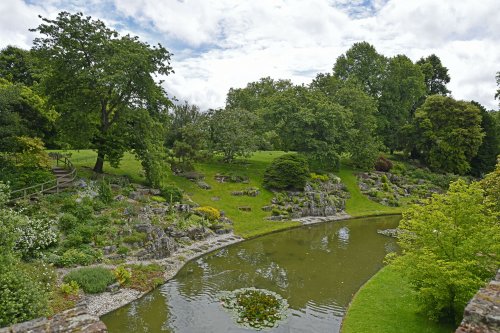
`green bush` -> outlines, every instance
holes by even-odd
[[[102,252],[99,250],[93,249],[89,247],[84,247],[76,249],[73,248],[68,250],[63,253],[63,255],[58,258],[56,258],[54,264],[60,267],[70,267],[79,265],[86,266],[102,260]]]
[[[40,285],[31,279],[22,271],[13,266],[7,268],[3,266],[0,270],[0,327],[33,319],[42,316],[47,304],[47,295]]]
[[[113,272],[108,269],[101,267],[90,267],[86,268],[82,268],[74,270],[67,274],[62,280],[66,283],[71,283],[72,280],[78,284],[78,285],[84,292],[92,294],[104,292],[106,290],[107,286],[115,282],[116,280]]]
[[[171,203],[180,202],[182,201],[182,192],[177,186],[173,185],[166,185],[161,188],[161,196],[165,198],[167,202]]]
[[[108,204],[113,201],[113,194],[112,190],[110,186],[106,181],[102,180],[99,184],[98,191],[98,197],[103,203]]]
[[[74,229],[78,224],[78,218],[72,214],[70,213],[63,213],[59,219],[59,226],[60,230],[67,233],[68,232]]]
[[[298,189],[299,190],[303,189],[309,177],[309,168],[307,160],[304,157],[297,154],[285,154],[275,159],[267,169],[264,174],[264,181],[263,183],[264,187],[273,189],[282,190]]]
[[[375,163],[375,170],[383,172],[388,172],[392,169],[393,165],[393,163],[388,159],[382,156],[379,156]]]

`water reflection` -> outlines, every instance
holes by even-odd
[[[222,249],[187,264],[174,279],[146,297],[102,318],[112,332],[247,332],[252,331],[235,325],[232,318],[220,306],[217,295],[220,291],[252,286],[271,290],[280,294],[288,300],[292,314],[272,332],[337,332],[346,307],[357,289],[381,267],[384,255],[397,248],[393,239],[376,233],[377,229],[392,228],[397,225],[399,217],[391,218],[383,217],[330,223],[273,234]]]

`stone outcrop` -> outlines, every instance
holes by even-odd
[[[105,325],[98,317],[88,314],[86,306],[83,304],[55,315],[51,318],[39,318],[34,320],[13,325],[12,327],[0,328],[0,333],[19,333],[23,332],[38,333],[71,333],[75,332],[98,333],[103,333],[108,332]]]
[[[496,277],[484,288],[480,289],[468,304],[464,311],[464,317],[460,326],[455,333],[496,333],[500,332],[500,270],[498,270]]]

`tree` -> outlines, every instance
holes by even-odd
[[[272,189],[283,190],[302,190],[310,176],[308,162],[304,157],[297,154],[285,154],[273,160],[272,162],[265,171],[263,182],[264,187]]]
[[[484,133],[484,137],[476,155],[471,161],[471,175],[480,176],[492,171],[495,167],[497,155],[500,155],[500,135],[499,128],[493,115],[492,112],[488,112],[482,105],[474,101],[470,102],[479,109],[481,113],[481,128]]]
[[[56,134],[54,125],[58,115],[53,108],[49,107],[46,100],[40,96],[30,88],[20,83],[13,83],[1,78],[0,79],[0,151],[10,151],[13,147],[15,141],[15,137],[24,136],[38,137],[44,139],[45,143],[53,141]]]
[[[250,112],[242,109],[225,109],[210,110],[208,113],[209,139],[209,146],[214,153],[222,153],[224,162],[231,162],[237,157],[247,157],[256,150],[256,143],[257,139],[253,129],[253,125],[256,120],[256,116]]]
[[[102,21],[85,17],[82,13],[72,14],[62,11],[54,21],[43,17],[43,23],[33,30],[41,35],[34,40],[33,50],[41,69],[41,85],[50,102],[57,106],[61,114],[59,124],[66,140],[76,147],[91,147],[97,150],[97,158],[94,168],[95,172],[102,172],[104,160],[109,160],[113,165],[117,165],[125,150],[130,149],[134,144],[123,139],[125,135],[116,125],[135,110],[145,109],[144,117],[160,117],[170,103],[159,83],[155,81],[154,75],[167,75],[173,71],[169,64],[171,54],[160,44],[153,47],[129,35],[120,37],[117,32],[106,27]]]
[[[352,47],[343,55],[339,56],[334,64],[333,71],[334,76],[343,81],[352,80],[358,81],[362,86],[364,91],[374,98],[379,98],[382,88],[381,84],[387,61],[385,57],[377,52],[373,46],[366,42],[361,42],[359,43],[354,43]]]
[[[422,106],[416,110],[414,122],[412,128],[412,138],[408,148],[417,150],[423,161],[431,168],[438,171],[464,174],[470,170],[470,162],[477,153],[484,136],[481,126],[481,117],[480,110],[473,104],[438,95],[433,95],[428,97]]]
[[[347,151],[348,145],[344,143],[349,136],[349,129],[352,125],[352,113],[342,106],[334,102],[318,90],[312,90],[304,86],[296,86],[274,96],[267,111],[264,115],[264,120],[269,123],[274,124],[276,132],[279,136],[284,149],[303,153],[320,168],[335,169],[339,167],[341,153]]]
[[[422,58],[416,63],[420,68],[425,77],[425,82],[427,89],[426,95],[430,95],[439,94],[445,96],[451,92],[445,87],[450,81],[450,77],[448,74],[448,69],[442,65],[440,58],[434,54],[433,54],[425,58]]]
[[[468,301],[485,282],[492,278],[500,262],[500,226],[498,222],[498,213],[493,212],[485,201],[484,192],[478,183],[466,184],[463,179],[451,184],[448,193],[441,195],[435,195],[431,198],[424,200],[423,205],[414,205],[404,213],[399,228],[398,242],[402,250],[402,256],[397,256],[393,263],[409,280],[411,286],[417,293],[417,298],[423,311],[433,319],[451,319],[457,322],[461,320],[464,308]]]
[[[343,82],[329,74],[318,74],[310,85],[311,89],[320,91],[328,97],[332,101],[342,106],[351,112],[352,124],[348,131],[348,135],[344,139],[345,150],[351,154],[351,161],[355,167],[366,169],[371,169],[379,152],[381,143],[376,133],[377,122],[376,118],[377,110],[377,105],[376,100],[363,91],[358,85],[348,82]]]
[[[403,136],[401,132],[404,126],[409,125],[413,111],[420,99],[425,93],[424,77],[418,66],[414,64],[409,58],[403,55],[397,55],[389,60],[385,76],[382,82],[382,91],[379,99],[378,132],[384,143],[392,152],[395,150],[404,148],[402,140]]]
[[[32,57],[29,51],[12,46],[8,46],[0,51],[0,77],[14,83],[20,83],[31,87],[35,82],[33,70]]]
[[[480,181],[481,185],[485,192],[486,200],[487,203],[490,204],[493,210],[500,214],[500,156],[499,154],[495,170],[485,176],[483,180]]]

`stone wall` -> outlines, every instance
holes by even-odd
[[[55,315],[51,318],[41,318],[4,328],[0,328],[0,333],[19,333],[23,332],[38,333],[71,333],[75,332],[98,333],[106,333],[107,329],[103,322],[100,321],[98,317],[89,315],[85,303],[78,306]]]
[[[464,317],[460,326],[455,333],[496,333],[500,332],[500,269],[495,278],[484,288],[480,289],[466,307],[464,313]]]

